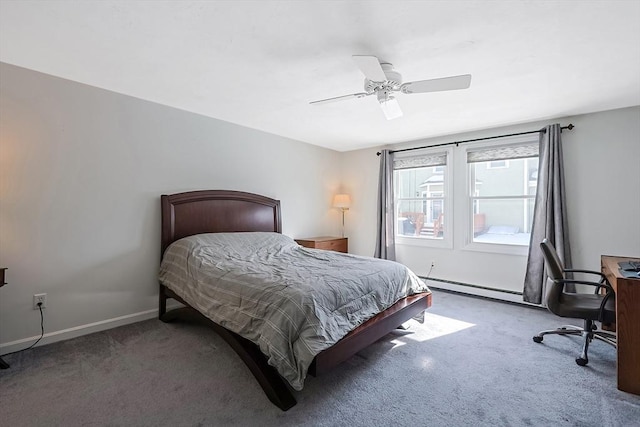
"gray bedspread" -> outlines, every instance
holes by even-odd
[[[351,330],[405,296],[428,290],[427,286],[405,266],[396,262],[301,247],[289,237],[276,233],[247,232],[202,234],[181,239],[170,245],[165,252],[160,269],[159,278],[162,283],[211,320],[257,344],[272,366],[297,390],[302,389],[309,365],[318,353],[334,344]]]

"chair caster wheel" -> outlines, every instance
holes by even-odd
[[[588,359],[583,358],[579,357],[580,358],[576,358],[576,363],[581,366],[586,366],[588,363]]]
[[[533,336],[533,341],[537,343],[539,343],[543,341],[543,336]]]

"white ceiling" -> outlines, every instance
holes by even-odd
[[[0,61],[306,142],[342,151],[636,105],[640,105],[640,1],[164,1],[24,1],[0,0]],[[310,101],[363,91],[363,76],[350,57],[354,54],[374,55],[393,63],[406,82],[470,73],[473,77],[469,90],[397,96],[405,116],[387,122],[374,97],[310,106]]]

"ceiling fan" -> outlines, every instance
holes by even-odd
[[[402,112],[392,92],[400,92],[406,94],[422,93],[464,89],[469,88],[471,80],[470,74],[435,79],[424,80],[402,83],[402,75],[394,69],[392,64],[381,60],[374,56],[364,55],[353,55],[352,57],[361,71],[365,75],[364,92],[356,93],[311,102],[312,106],[352,98],[361,98],[375,94],[388,121],[402,116]]]

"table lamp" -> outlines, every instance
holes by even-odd
[[[344,237],[344,233],[345,227],[344,217],[345,211],[349,209],[351,202],[349,194],[336,194],[333,201],[333,207],[341,209],[342,213],[342,237]]]

